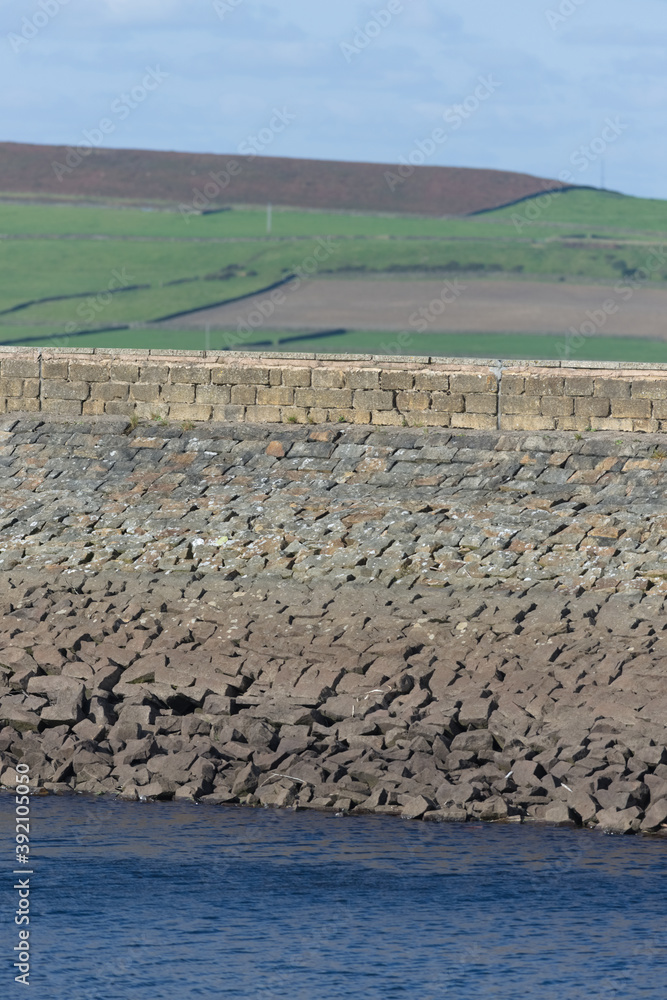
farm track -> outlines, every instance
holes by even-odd
[[[640,288],[625,303],[610,289],[596,285],[578,285],[555,282],[474,279],[452,274],[442,276],[440,285],[432,281],[385,280],[381,283],[356,279],[314,278],[292,291],[287,288],[284,302],[276,305],[262,323],[262,329],[312,329],[330,327],[358,330],[419,330],[420,310],[426,310],[425,328],[430,332],[544,333],[564,336],[572,326],[577,329],[589,319],[588,312],[601,309],[605,301],[615,299],[616,313],[607,316],[599,332],[611,336],[665,339],[667,332],[664,317],[667,312],[667,289]],[[233,329],[266,304],[262,294],[244,298],[244,312],[230,305],[194,310],[179,319],[179,327]]]
[[[367,241],[419,242],[486,243],[493,245],[504,242],[536,246],[556,244],[566,247],[572,246],[599,249],[618,249],[625,246],[660,246],[660,238],[648,240],[610,238],[606,240],[600,239],[578,239],[556,236],[537,239],[511,236],[494,238],[490,236],[426,235],[373,234],[366,235],[327,234],[233,237],[197,237],[151,236],[104,234],[0,234],[0,240],[15,241],[63,241],[151,243],[218,244],[277,244],[329,239],[351,242]]]

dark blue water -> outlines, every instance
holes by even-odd
[[[36,857],[32,883],[31,940],[34,950],[30,990],[14,984],[11,953],[14,942],[11,843],[12,799],[0,796],[3,870],[3,939],[0,996],[53,1000],[184,1000],[191,998],[286,998],[290,1000],[492,998],[496,1000],[665,999],[667,988],[667,842],[519,825],[430,825],[377,817],[341,818],[316,814],[174,804],[137,804],[49,798],[32,800],[32,834]]]

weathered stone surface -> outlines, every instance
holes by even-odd
[[[596,819],[600,829],[609,833],[617,833],[626,834],[631,832],[635,832],[640,828],[641,820],[641,813],[639,809],[634,807],[623,810],[619,810],[611,808],[603,809],[597,813]]]
[[[427,810],[435,808],[435,804],[432,799],[427,798],[423,795],[416,795],[407,799],[401,810],[402,817],[408,819],[418,819],[422,817]]]
[[[380,812],[446,819],[573,821],[626,831],[662,831],[667,792],[664,544],[667,537],[659,496],[663,481],[660,435],[643,439],[541,432],[532,435],[405,428],[213,425],[188,431],[171,426],[98,428],[44,423],[37,417],[12,423],[0,472],[0,554],[13,553],[3,577],[0,634],[0,749],[7,774],[22,755],[47,787],[110,794]],[[410,393],[410,387],[380,388],[379,376],[357,390]],[[340,385],[316,382],[311,391],[338,392]],[[27,464],[36,444],[41,464]]]
[[[667,797],[650,804],[652,805],[647,809],[641,825],[642,831],[655,831],[667,825]]]

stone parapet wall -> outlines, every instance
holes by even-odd
[[[654,433],[667,430],[667,365],[542,361],[511,361],[430,357],[306,354],[88,349],[34,349],[1,347],[0,352],[0,413],[39,412],[58,416],[99,415],[243,423],[313,423],[342,422],[388,426],[424,426],[479,430],[604,430]]]

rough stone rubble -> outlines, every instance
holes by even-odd
[[[3,422],[0,455],[0,782],[11,788],[17,761],[29,763],[35,783],[46,790],[161,798],[392,813],[418,818],[570,821],[618,832],[660,831],[667,822],[667,607],[666,437],[645,435],[486,433],[320,426],[132,425],[125,419],[57,423],[14,417]]]

